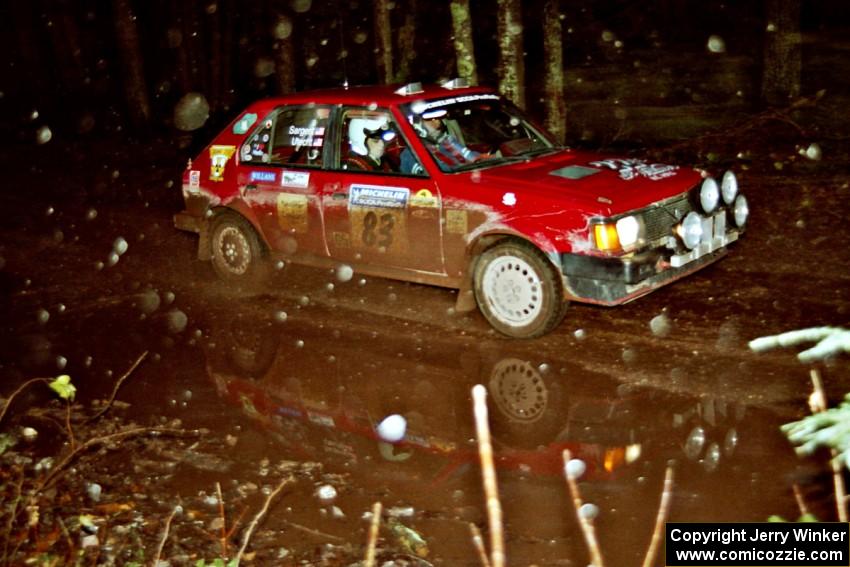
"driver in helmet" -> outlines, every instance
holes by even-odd
[[[349,141],[351,150],[345,161],[345,169],[367,171],[381,171],[388,172],[393,170],[392,166],[385,156],[386,144],[395,138],[395,132],[387,125],[387,118],[377,120],[363,119],[352,119],[349,125]]]
[[[453,167],[477,161],[488,156],[467,147],[460,143],[447,129],[443,119],[447,113],[445,109],[432,109],[424,112],[420,115],[414,115],[411,119],[413,126],[426,146],[437,159],[442,170],[446,166]],[[417,162],[410,151],[406,149],[401,155],[401,171],[408,173],[423,173],[422,166]]]

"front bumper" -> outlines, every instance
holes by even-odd
[[[692,250],[682,253],[672,253],[670,249],[663,247],[636,254],[619,257],[603,257],[564,253],[560,256],[562,271],[566,280],[566,293],[569,298],[578,301],[603,305],[616,305],[625,303],[688,275],[722,258],[728,251],[728,245],[738,239],[738,231],[729,231],[722,235],[707,239]]]

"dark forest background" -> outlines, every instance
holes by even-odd
[[[5,138],[27,143],[45,142],[44,127],[48,125],[51,139],[122,135],[142,138],[180,133],[174,111],[186,94],[202,94],[210,115],[194,133],[211,134],[251,100],[295,90],[382,82],[380,34],[373,0],[36,0],[4,3],[0,48],[7,58],[0,80],[0,107]],[[747,2],[652,0],[644,2],[580,0],[556,3],[560,13],[567,140],[611,140],[629,134],[680,137],[721,118],[778,103],[764,97],[765,56],[772,9],[794,14],[793,22],[782,24],[796,31],[803,62],[799,78],[802,95],[827,87],[842,90],[850,44],[845,37],[850,21],[846,0],[764,0]],[[393,82],[431,82],[458,75],[449,1],[398,0],[388,3]],[[546,76],[543,18],[546,0],[520,2],[527,111],[541,122],[546,118],[544,83]],[[471,32],[480,84],[499,84],[499,16],[504,0],[470,0]],[[681,127],[681,116],[669,109],[689,107],[691,115]],[[711,38],[722,40],[722,50],[709,49]]]

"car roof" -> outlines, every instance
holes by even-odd
[[[343,87],[299,92],[279,97],[269,98],[259,102],[263,106],[275,106],[285,104],[345,104],[369,106],[374,104],[384,106],[402,104],[422,99],[428,99],[458,96],[480,93],[494,93],[493,89],[485,87],[467,87],[450,89],[437,85],[421,85],[421,91],[406,95],[397,93],[405,85],[396,84],[388,85]]]

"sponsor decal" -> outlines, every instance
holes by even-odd
[[[409,196],[409,189],[405,188],[364,185],[352,185],[350,189],[349,198],[349,207],[383,208],[398,209],[405,208],[407,204]]]
[[[644,177],[656,181],[676,175],[679,166],[659,164],[650,164],[643,160],[635,159],[606,159],[606,160],[591,162],[589,165],[597,167],[604,167],[618,172],[621,179],[629,181],[639,177]]]
[[[438,206],[436,196],[435,198],[429,189],[420,189],[411,197],[410,202],[411,206],[420,207],[435,208]]]
[[[325,131],[325,127],[309,126],[299,126],[291,125],[288,131],[291,146],[300,147],[304,146],[321,147],[323,143],[323,138]]]
[[[475,95],[468,95],[439,100],[435,101],[416,103],[411,108],[415,113],[420,114],[430,109],[437,108],[459,103],[475,101],[476,100],[495,100],[499,99],[499,96],[494,94],[477,94]]]
[[[247,133],[250,128],[256,122],[258,117],[256,113],[246,113],[242,118],[233,125],[232,132],[239,135]]]
[[[283,170],[281,178],[281,185],[287,187],[306,188],[308,187],[310,174],[308,172],[292,171]]]
[[[468,218],[467,211],[463,210],[450,209],[446,211],[445,222],[446,231],[449,233],[458,234],[466,234],[468,231]]]
[[[190,170],[189,175],[189,186],[193,188],[198,188],[200,184],[200,170]]]
[[[277,197],[276,206],[278,223],[281,229],[288,232],[292,231],[296,233],[305,233],[308,229],[308,220],[307,216],[308,206],[307,196],[299,194],[280,193]]]
[[[227,162],[236,150],[235,146],[229,145],[212,145],[210,149],[211,170],[210,171],[210,181],[214,181],[218,182],[222,181]]]
[[[251,171],[250,176],[250,181],[264,182],[275,183],[277,176],[276,172],[270,171]]]

